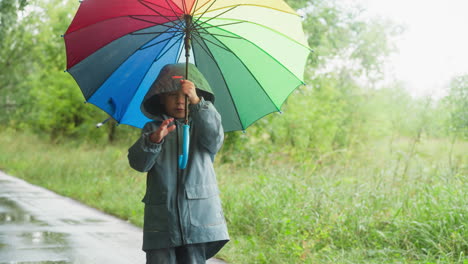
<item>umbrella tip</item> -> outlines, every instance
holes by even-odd
[[[242,130],[242,133],[245,134],[246,134],[246,130]]]
[[[110,120],[110,118],[107,118],[107,119],[97,124],[96,123],[96,128],[99,128]]]
[[[279,114],[283,114],[283,111],[278,111]]]
[[[65,73],[69,71],[67,70],[66,68],[64,71]]]

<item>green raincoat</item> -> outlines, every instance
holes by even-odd
[[[174,80],[172,76],[185,76],[185,64],[172,64],[164,67],[142,102],[142,112],[154,121],[146,124],[139,139],[129,150],[128,157],[131,167],[140,172],[147,172],[147,180],[146,193],[143,199],[145,204],[143,238],[143,250],[167,248],[190,244],[205,243],[207,259],[211,257],[222,248],[229,238],[220,200],[216,177],[213,166],[213,158],[222,145],[223,139],[223,131],[220,116],[212,104],[214,97],[206,80],[194,65],[189,64],[189,78],[195,85],[201,100],[197,105],[190,105],[190,142],[189,159],[186,169],[182,170],[178,168],[178,158],[181,153],[183,120],[175,120],[176,130],[168,134],[160,144],[152,143],[149,139],[150,134],[158,129],[162,121],[171,117],[164,115],[158,98],[161,93],[168,92],[180,89],[179,80]]]

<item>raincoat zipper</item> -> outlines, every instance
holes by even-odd
[[[182,179],[182,171],[179,167],[178,161],[179,157],[180,142],[179,137],[180,139],[179,130],[179,124],[176,123],[177,143],[176,149],[177,147],[176,156],[176,166],[177,170],[176,187],[176,205],[178,216],[178,222],[182,243],[185,244],[185,240],[181,220],[181,215],[179,203],[180,182]]]

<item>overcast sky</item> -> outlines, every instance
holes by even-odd
[[[406,31],[397,41],[399,53],[389,59],[388,77],[402,80],[413,95],[421,96],[428,94],[439,96],[443,94],[443,90],[452,77],[462,74],[468,74],[468,0],[337,0],[346,3],[358,3],[367,10],[366,14],[370,16],[384,16],[406,26]]]

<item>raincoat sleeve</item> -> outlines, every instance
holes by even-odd
[[[150,141],[150,134],[157,130],[159,126],[156,122],[148,122],[142,130],[141,137],[129,148],[128,153],[128,158],[130,166],[134,169],[140,172],[148,172],[153,166],[158,156],[161,151],[164,140],[160,143],[154,143]]]
[[[192,118],[200,133],[199,140],[200,144],[205,148],[212,154],[216,154],[218,152],[222,145],[224,137],[224,133],[221,121],[221,117],[211,102],[204,100],[202,96],[199,103],[195,105],[190,105],[190,111]]]

